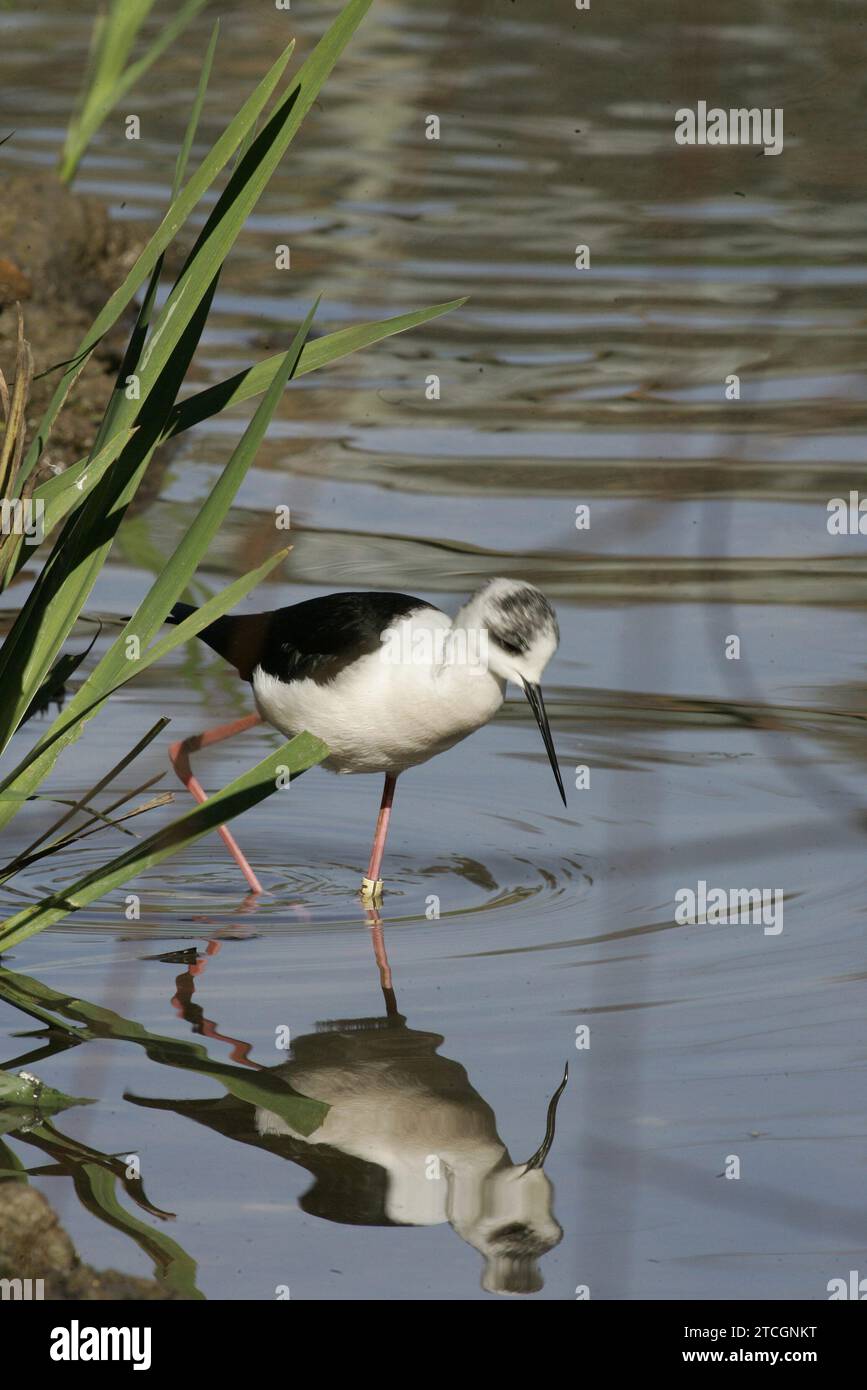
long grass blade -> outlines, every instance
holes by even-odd
[[[114,536],[146,470],[206,322],[216,281],[212,281],[208,291],[196,308],[174,353],[156,383],[150,411],[140,419],[139,427],[114,464],[91,490],[87,502],[69,517],[0,651],[0,685],[6,696],[0,711],[0,748],[5,747],[35,695],[85,603],[114,540]]]
[[[186,173],[189,157],[198,127],[211,74],[216,49],[220,33],[220,20],[216,19],[212,28],[207,49],[204,56],[195,94],[176,163],[171,195],[172,203],[179,196]]]
[[[62,743],[49,732],[30,755],[24,781],[3,783],[2,790],[33,790],[52,767],[61,748],[73,740],[111,691],[136,671],[130,671],[131,664],[143,669],[130,654],[130,642],[133,638],[143,652],[189,582],[227,512],[257,452],[287,382],[296,366],[318,304],[317,300],[296,333],[295,338],[269,388],[216,484],[172,557],[130,621],[53,726],[67,732]],[[15,803],[9,801],[0,807],[0,825],[8,812],[14,812]]]
[[[121,816],[112,816],[112,812],[118,807],[163,779],[165,773],[158,773],[137,788],[125,793],[101,812],[94,811],[81,825],[36,851],[19,856],[0,872],[0,882],[6,882],[10,877],[35,863],[108,828],[119,829],[134,839],[134,832],[128,831],[124,823],[150,811],[173,803],[175,799],[174,792],[164,792],[129,810]]]
[[[82,731],[84,721],[92,716],[103,702],[118,689],[234,606],[264,579],[288,555],[288,549],[283,549],[210,599],[162,639],[144,652],[136,662],[130,661],[115,683],[82,709],[72,709],[72,701],[37,746],[0,784],[0,827],[4,826],[16,813],[50,771],[63,748],[76,739]]]
[[[161,1285],[187,1300],[202,1301],[204,1296],[196,1285],[197,1265],[190,1255],[167,1234],[148,1225],[130,1212],[119,1201],[116,1190],[116,1176],[104,1162],[82,1161],[77,1153],[75,1143],[49,1125],[36,1126],[23,1138],[26,1142],[42,1147],[62,1161],[71,1173],[76,1193],[83,1206],[97,1218],[132,1239],[153,1260],[155,1277]]]
[[[0,967],[0,999],[33,1017],[48,1022],[59,1031],[65,1031],[72,1042],[106,1038],[141,1046],[150,1060],[175,1068],[204,1075],[224,1086],[231,1095],[249,1104],[272,1110],[301,1134],[308,1135],[318,1128],[329,1111],[329,1104],[298,1094],[284,1079],[268,1068],[253,1070],[212,1059],[202,1045],[185,1040],[151,1033],[140,1024],[78,997],[65,995],[34,978]],[[71,1029],[67,1019],[73,1019],[78,1026]]]
[[[333,333],[305,344],[293,378],[316,370],[366,347],[430,321],[465,304],[466,297]],[[250,399],[268,388],[284,356],[281,352],[218,384],[191,395],[174,407],[170,416],[165,438],[178,434],[214,416],[227,407]],[[33,497],[46,499],[46,523],[48,519],[48,501],[52,501],[54,522],[83,499],[81,491],[76,491],[81,474],[88,472],[89,459],[82,459],[55,478],[50,479],[34,490]]]
[[[141,58],[127,67],[126,63],[133,44],[153,5],[154,0],[114,0],[108,19],[98,30],[97,60],[89,77],[84,99],[76,116],[70,124],[58,171],[62,182],[71,182],[89,143],[112,109],[188,26],[208,0],[188,0],[177,14],[167,22]]]
[[[311,54],[238,165],[198,239],[154,326],[138,366],[139,392],[136,400],[125,399],[117,406],[113,424],[119,430],[140,419],[146,452],[152,422],[166,423],[159,410],[144,408],[153,391],[157,407],[166,381],[176,379],[179,361],[186,367],[191,332],[197,343],[220,267],[278,163],[355,28],[369,9],[371,0],[351,0]],[[60,554],[60,587],[65,603],[45,602],[53,597],[51,581],[55,567],[50,560],[26,606],[29,625],[35,612],[41,617],[40,636],[32,652],[16,646],[22,627],[17,623],[0,654],[0,680],[14,695],[5,719],[0,719],[0,747],[8,742],[87,597],[111,545],[114,533],[150,459],[149,451],[141,462],[132,457],[128,471],[121,468],[126,449],[109,477],[118,474],[118,494],[100,514],[95,512],[96,495],[72,517],[70,537],[63,532],[54,551]],[[104,524],[105,517],[111,525],[105,544],[69,569],[65,556],[77,534],[89,538],[91,529]]]
[[[425,323],[463,305],[467,301],[465,297],[401,315],[338,331],[306,344],[301,356],[295,377],[316,370],[366,347]],[[176,406],[170,417],[168,435],[175,435],[211,417],[227,407],[244,401],[267,389],[282,359],[282,354],[276,354],[222,382],[190,396]]]
[[[142,751],[159,735],[169,722],[168,717],[160,717],[123,757],[119,760],[87,791],[62,814],[60,818],[27,847],[23,854],[28,856],[49,838],[56,833],[79,811],[91,809],[89,803],[135,760]],[[8,867],[2,871],[5,877]]]
[[[141,400],[145,402],[152,383],[166,365],[194,306],[219,270],[349,38],[373,0],[351,0],[296,75],[234,171],[199,236],[176,283],[156,319],[138,369]],[[115,423],[118,429],[135,419],[138,403],[123,399],[118,407]]]
[[[33,492],[32,499],[37,505],[41,502],[43,513],[42,529],[44,537],[48,537],[61,520],[85,501],[93,487],[98,483],[132,438],[134,429],[126,429],[118,433],[92,458],[82,459],[62,472],[49,478]],[[2,549],[2,565],[5,575],[0,588],[6,588],[13,578],[31,557],[34,547],[25,544],[23,536],[15,536],[16,545],[7,552]]]
[[[0,952],[4,952],[167,858],[272,794],[289,778],[290,782],[329,755],[327,746],[309,733],[301,733],[235,780],[224,789],[118,857],[78,879],[67,889],[53,894],[17,913],[0,927]]]
[[[164,257],[160,255],[151,273],[148,285],[117,378],[114,391],[107,407],[91,453],[98,449],[104,440],[114,432],[115,421],[123,387],[135,374],[141,356],[154,307],[162,271]],[[183,185],[190,151],[198,126],[212,68],[220,27],[219,20],[214,24],[204,57],[196,92],[176,163],[171,196],[172,202],[177,198]]]
[[[23,1163],[1,1139],[0,1141],[0,1179],[7,1181],[11,1180],[27,1184],[27,1175]]]
[[[171,204],[162,221],[124,280],[99,313],[66,367],[39,425],[37,434],[27,453],[19,474],[19,481],[23,481],[36,464],[46,444],[51,429],[71,387],[83,368],[92,350],[104,335],[116,322],[153,270],[159,258],[184,224],[204,193],[212,184],[254,127],[283,75],[294,48],[294,40],[285,49],[216,142],[180,194]]]

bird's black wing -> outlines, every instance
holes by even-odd
[[[197,635],[240,671],[241,678],[250,681],[257,666],[284,683],[309,678],[322,684],[333,679],[345,666],[379,648],[381,635],[395,620],[432,605],[412,596],[387,592],[363,591],[329,595],[265,613],[222,617]],[[176,604],[167,621],[177,624],[195,610],[187,604]]]

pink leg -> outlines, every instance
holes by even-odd
[[[207,801],[207,794],[191,770],[189,758],[191,753],[222,741],[248,729],[261,722],[261,717],[257,712],[236,721],[215,727],[172,744],[169,749],[169,757],[175,772],[200,805]],[[243,853],[226,826],[220,826],[218,831],[230,853],[237,863],[253,893],[259,893],[263,891],[259,881]]]
[[[367,874],[362,881],[362,895],[367,898],[379,896],[383,886],[380,874],[396,783],[397,775],[386,774],[384,787]]]

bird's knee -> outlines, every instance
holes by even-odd
[[[175,772],[181,780],[186,781],[191,772],[189,756],[195,745],[195,736],[190,738],[176,741],[169,745],[168,758]]]

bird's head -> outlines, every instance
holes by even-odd
[[[541,1168],[527,1172],[524,1166],[510,1164],[507,1159],[497,1170],[484,1175],[477,1191],[477,1201],[467,1215],[455,1216],[454,1227],[458,1234],[485,1257],[482,1286],[487,1292],[505,1295],[523,1295],[535,1293],[544,1287],[540,1264],[542,1258],[562,1240],[563,1232],[553,1213],[554,1188]]]
[[[559,630],[555,611],[541,591],[527,582],[496,577],[480,587],[455,618],[455,627],[483,631],[486,635],[486,661],[488,670],[503,681],[511,681],[523,689],[539,726],[564,806],[566,800],[541,691],[540,681],[544,670],[559,645]]]
[[[538,686],[545,668],[558,646],[559,632],[555,611],[541,591],[529,583],[497,577],[489,581],[474,593],[459,617],[463,619],[472,613],[472,624],[487,632],[488,666],[496,675],[520,685],[527,682]]]

